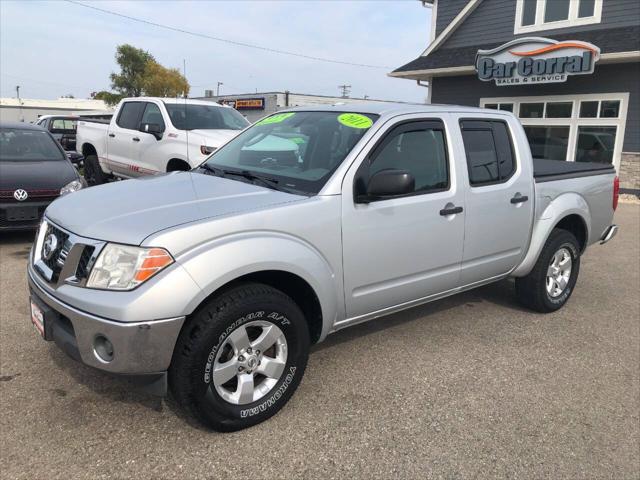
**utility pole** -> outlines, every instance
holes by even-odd
[[[16,87],[17,98],[19,107],[19,118],[20,122],[24,122],[24,118],[22,106],[22,102],[20,96],[20,91],[19,93],[20,87],[18,84]]]
[[[223,84],[222,82],[217,82],[216,95],[217,98],[219,96],[220,86],[224,85]]]
[[[338,88],[342,90],[342,98],[348,98],[351,89],[351,85],[339,85]]]

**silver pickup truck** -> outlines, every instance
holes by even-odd
[[[617,202],[617,178],[611,165],[532,160],[524,130],[512,113],[455,106],[364,104],[295,109],[264,118],[219,149],[197,169],[94,187],[57,200],[47,210],[27,265],[33,323],[46,340],[52,340],[78,361],[108,372],[129,375],[145,383],[147,389],[163,394],[170,388],[177,401],[208,427],[222,431],[240,430],[269,418],[289,400],[302,379],[311,345],[342,328],[509,277],[515,278],[517,299],[537,312],[551,312],[566,304],[575,287],[582,255],[589,244],[611,240],[618,228],[611,222]]]

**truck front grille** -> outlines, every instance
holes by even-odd
[[[65,263],[68,254],[72,246],[69,238],[69,234],[49,223],[42,247],[41,256],[43,263],[51,270],[52,274],[51,281],[57,281],[59,275]],[[55,248],[51,249],[54,244]]]
[[[48,284],[54,288],[63,283],[81,286],[85,284],[96,258],[104,244],[104,242],[83,238],[54,225],[46,218],[46,224],[43,223],[34,248],[33,260],[35,269],[38,273]],[[43,233],[42,228],[47,228]]]

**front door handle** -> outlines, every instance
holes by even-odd
[[[114,135],[116,134],[112,133],[107,134],[109,135],[109,137],[113,138],[116,136]]]
[[[140,138],[138,137],[134,137],[131,139],[135,142],[139,142],[140,140]]]
[[[517,196],[512,197],[510,201],[511,204],[516,204],[523,203],[527,201],[528,201],[528,196],[524,196],[517,194],[515,195]]]
[[[441,216],[445,216],[457,214],[463,212],[463,207],[457,206],[459,207],[454,207],[442,209],[439,213]]]

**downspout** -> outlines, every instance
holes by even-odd
[[[426,78],[428,79],[424,80],[417,79],[416,82],[418,86],[423,87],[428,89],[427,91],[426,104],[431,104],[431,97],[432,92],[431,83],[432,77],[428,77]]]

